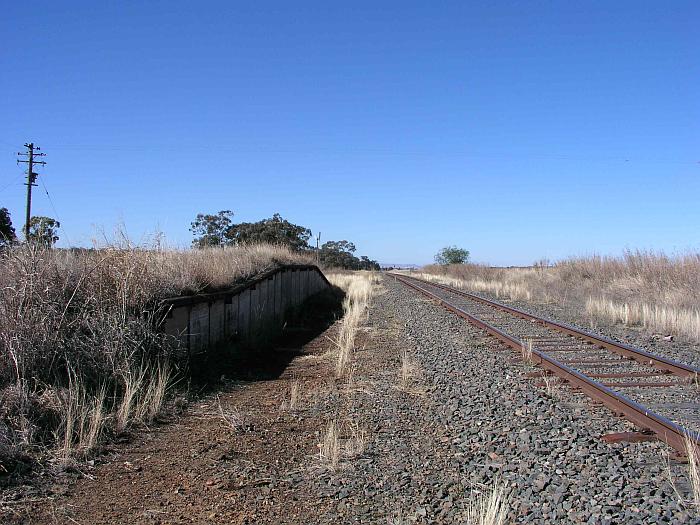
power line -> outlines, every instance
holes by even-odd
[[[43,180],[44,179],[40,179],[41,184],[46,194],[52,209],[57,220],[60,222],[60,218],[56,208],[53,201]]]
[[[44,190],[46,194],[55,217],[59,224],[61,223],[61,219],[51,196],[50,195],[48,190],[44,182],[43,178],[39,179]],[[70,246],[72,243],[70,238],[65,232],[61,234],[65,239]]]
[[[700,160],[672,158],[635,157],[621,154],[603,155],[570,154],[553,152],[515,153],[504,151],[490,153],[470,152],[457,149],[429,150],[418,148],[408,148],[404,151],[391,148],[346,147],[337,149],[328,147],[294,148],[264,147],[266,146],[255,147],[243,146],[236,143],[223,143],[217,145],[217,150],[242,154],[305,154],[309,155],[326,154],[349,154],[395,156],[426,156],[459,157],[483,160],[527,160],[587,162],[612,162],[681,165],[700,165]],[[81,144],[49,144],[52,149],[84,149],[121,152],[138,152],[153,151],[154,147],[117,145]],[[208,149],[210,145],[202,144],[183,143],[179,144],[156,144],[155,149],[170,151]]]
[[[9,188],[14,185],[18,184],[18,178],[19,180],[20,176],[15,176],[14,180],[4,186],[0,187],[0,192],[7,190]]]

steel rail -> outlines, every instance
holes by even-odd
[[[441,284],[427,281],[413,277],[401,275],[401,277],[415,280],[473,300],[510,313],[527,320],[535,321],[547,327],[574,337],[585,340],[621,355],[634,359],[642,364],[662,369],[682,377],[689,377],[695,379],[700,377],[700,369],[662,356],[655,355],[635,347],[614,341],[606,337],[591,333],[568,324],[536,316],[520,309],[495,301],[489,300],[474,294]]]
[[[697,447],[700,447],[700,434],[683,427],[626,397],[560,362],[543,352],[533,349],[532,353],[536,363],[578,388],[591,398],[610,408],[614,412],[620,414],[643,430],[652,432],[661,440],[682,454],[686,453],[686,437]],[[410,280],[405,276],[392,273],[391,275],[404,284],[429,297],[453,313],[485,331],[518,352],[523,348],[523,341],[476,317]],[[423,282],[412,277],[416,281]]]

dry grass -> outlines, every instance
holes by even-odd
[[[345,441],[345,456],[349,458],[355,458],[360,456],[365,452],[368,438],[367,432],[364,428],[360,428],[358,422],[353,422],[349,424],[350,437]]]
[[[635,302],[627,302],[621,303],[601,297],[595,298],[589,297],[586,303],[586,312],[593,317],[601,318],[614,323],[620,323],[626,326],[641,326],[651,331],[667,334],[676,334],[689,340],[700,341],[700,310],[693,310]]]
[[[89,455],[97,445],[107,421],[107,413],[105,408],[106,388],[101,388],[95,396],[91,396],[85,392],[76,377],[73,374],[63,400],[63,409],[60,413],[62,418],[61,424],[57,432],[57,440],[58,446],[56,452],[57,457],[64,463],[76,458]]]
[[[288,398],[283,401],[280,408],[284,411],[294,411],[299,408],[300,394],[301,388],[300,381],[295,377],[290,384]]]
[[[94,448],[106,431],[122,432],[134,422],[149,423],[162,408],[171,379],[178,368],[176,341],[159,330],[167,312],[159,301],[167,297],[225,288],[281,263],[307,263],[310,259],[284,248],[266,245],[206,250],[168,250],[158,246],[134,246],[123,236],[116,242],[90,250],[54,250],[28,245],[0,250],[0,397],[0,435],[9,437],[0,449],[0,468],[13,454],[28,453],[35,455],[52,449],[62,458],[75,457]]]
[[[545,373],[541,376],[545,387],[545,393],[551,398],[558,398],[561,385],[561,383],[558,377]]]
[[[522,341],[521,348],[521,354],[523,359],[526,363],[530,363],[532,361],[533,353],[533,343],[532,339],[526,339]]]
[[[685,450],[688,461],[688,478],[691,490],[692,505],[696,509],[700,509],[700,451],[690,436],[686,435],[685,438]]]
[[[137,396],[140,391],[145,380],[146,367],[140,367],[137,369],[129,369],[123,376],[123,386],[121,399],[115,414],[116,420],[115,428],[117,433],[121,433],[126,429],[133,417],[134,406],[137,401]]]
[[[232,407],[224,408],[218,395],[216,398],[217,400],[218,414],[222,422],[231,429],[236,432],[241,432],[245,431],[247,427],[244,416],[242,414],[236,407]]]
[[[509,509],[510,498],[506,491],[506,487],[500,479],[495,479],[491,486],[487,487],[471,498],[467,510],[467,525],[505,525]]]
[[[335,341],[336,351],[335,373],[337,378],[347,378],[352,369],[352,365],[356,339],[359,327],[366,315],[374,292],[374,285],[380,278],[375,272],[360,271],[352,273],[332,274],[327,276],[330,282],[344,291],[346,296],[343,302],[344,315],[340,325],[339,335]]]
[[[588,313],[593,324],[598,320],[642,327],[652,332],[675,335],[700,343],[700,254],[689,254],[670,257],[662,253],[638,251],[627,251],[620,257],[593,256],[567,259],[550,266],[541,264],[528,268],[493,268],[479,265],[427,266],[419,276],[470,291],[490,293],[501,299],[529,301],[544,303],[555,302]]]
[[[404,349],[400,354],[400,360],[398,384],[399,390],[410,393],[417,393],[416,385],[420,380],[422,376],[422,370],[418,362]]]
[[[700,450],[690,435],[686,434],[684,440],[684,450],[687,463],[686,472],[682,474],[681,467],[678,463],[678,469],[672,467],[671,454],[666,453],[666,476],[679,502],[687,509],[696,512],[700,511]],[[689,425],[686,423],[680,423],[687,428]],[[679,462],[674,461],[674,464]]]
[[[333,470],[337,469],[340,461],[341,453],[341,447],[339,434],[336,421],[334,420],[329,422],[323,437],[322,441],[319,445],[320,451],[320,458],[323,463],[327,464],[330,469]]]
[[[355,422],[340,424],[335,420],[331,420],[328,424],[325,432],[319,445],[319,456],[322,463],[332,470],[337,470],[340,466],[342,458],[349,460],[359,457],[365,452],[368,439],[367,431]]]
[[[148,376],[150,378],[147,382],[145,391],[137,412],[137,418],[146,423],[151,423],[161,411],[166,398],[166,395],[172,384],[173,375],[172,370],[167,363],[158,363]]]

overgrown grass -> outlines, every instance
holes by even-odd
[[[0,472],[13,470],[17,457],[28,454],[34,457],[57,456],[65,460],[89,454],[106,434],[124,432],[135,423],[149,423],[157,417],[179,364],[176,339],[164,335],[160,329],[167,312],[160,302],[164,298],[225,288],[281,263],[308,263],[310,258],[280,247],[266,245],[206,250],[168,250],[157,247],[137,247],[122,238],[118,243],[89,250],[51,250],[29,245],[16,246],[0,252]]]
[[[426,266],[422,271],[424,277],[467,290],[490,293],[504,299],[563,304],[585,312],[593,319],[642,327],[652,332],[674,335],[696,342],[700,342],[700,254],[689,254],[671,257],[661,253],[638,251],[627,251],[620,257],[593,256],[566,259],[551,266],[541,264],[528,268],[495,268],[479,265]]]

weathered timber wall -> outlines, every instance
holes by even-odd
[[[228,342],[253,343],[271,331],[280,330],[292,309],[299,306],[308,298],[331,287],[330,283],[315,265],[287,265],[264,273],[250,281],[224,291],[169,299],[165,301],[170,308],[164,327],[165,332],[179,340],[181,349],[191,356],[205,353],[207,349]]]

